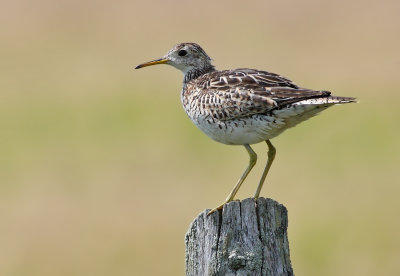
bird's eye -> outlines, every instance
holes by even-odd
[[[185,50],[180,50],[178,53],[179,56],[186,56],[187,55],[187,51]]]

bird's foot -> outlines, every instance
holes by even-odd
[[[222,210],[224,205],[228,203],[228,201],[225,201],[224,203],[216,207],[210,211],[208,212],[207,216],[208,216],[217,211]]]

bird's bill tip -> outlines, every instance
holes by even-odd
[[[139,69],[145,67],[159,64],[163,64],[167,63],[168,59],[162,58],[160,59],[159,59],[148,62],[141,64],[135,67],[135,69]]]

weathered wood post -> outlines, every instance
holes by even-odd
[[[250,198],[242,201],[234,201],[226,205],[221,213],[216,212],[207,217],[208,209],[201,213],[191,224],[185,237],[186,249],[186,276],[198,276],[259,275],[280,276],[294,275],[290,260],[287,233],[288,220],[287,209],[282,205],[271,199],[259,198],[256,203]]]

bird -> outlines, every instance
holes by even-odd
[[[327,108],[337,104],[354,103],[357,98],[334,96],[328,91],[303,88],[286,78],[278,74],[254,69],[242,68],[230,70],[217,70],[206,52],[197,43],[178,43],[162,57],[139,65],[135,69],[161,64],[170,65],[180,70],[183,74],[183,86],[181,92],[181,102],[186,113],[195,125],[209,137],[218,142],[229,145],[243,145],[249,156],[249,164],[224,202],[208,212],[209,215],[222,209],[224,205],[232,201],[244,181],[256,163],[257,155],[250,146],[265,141],[268,147],[268,159],[254,196],[255,202],[259,197],[260,193],[276,154],[276,149],[270,140],[279,135],[284,131],[316,115]]]

